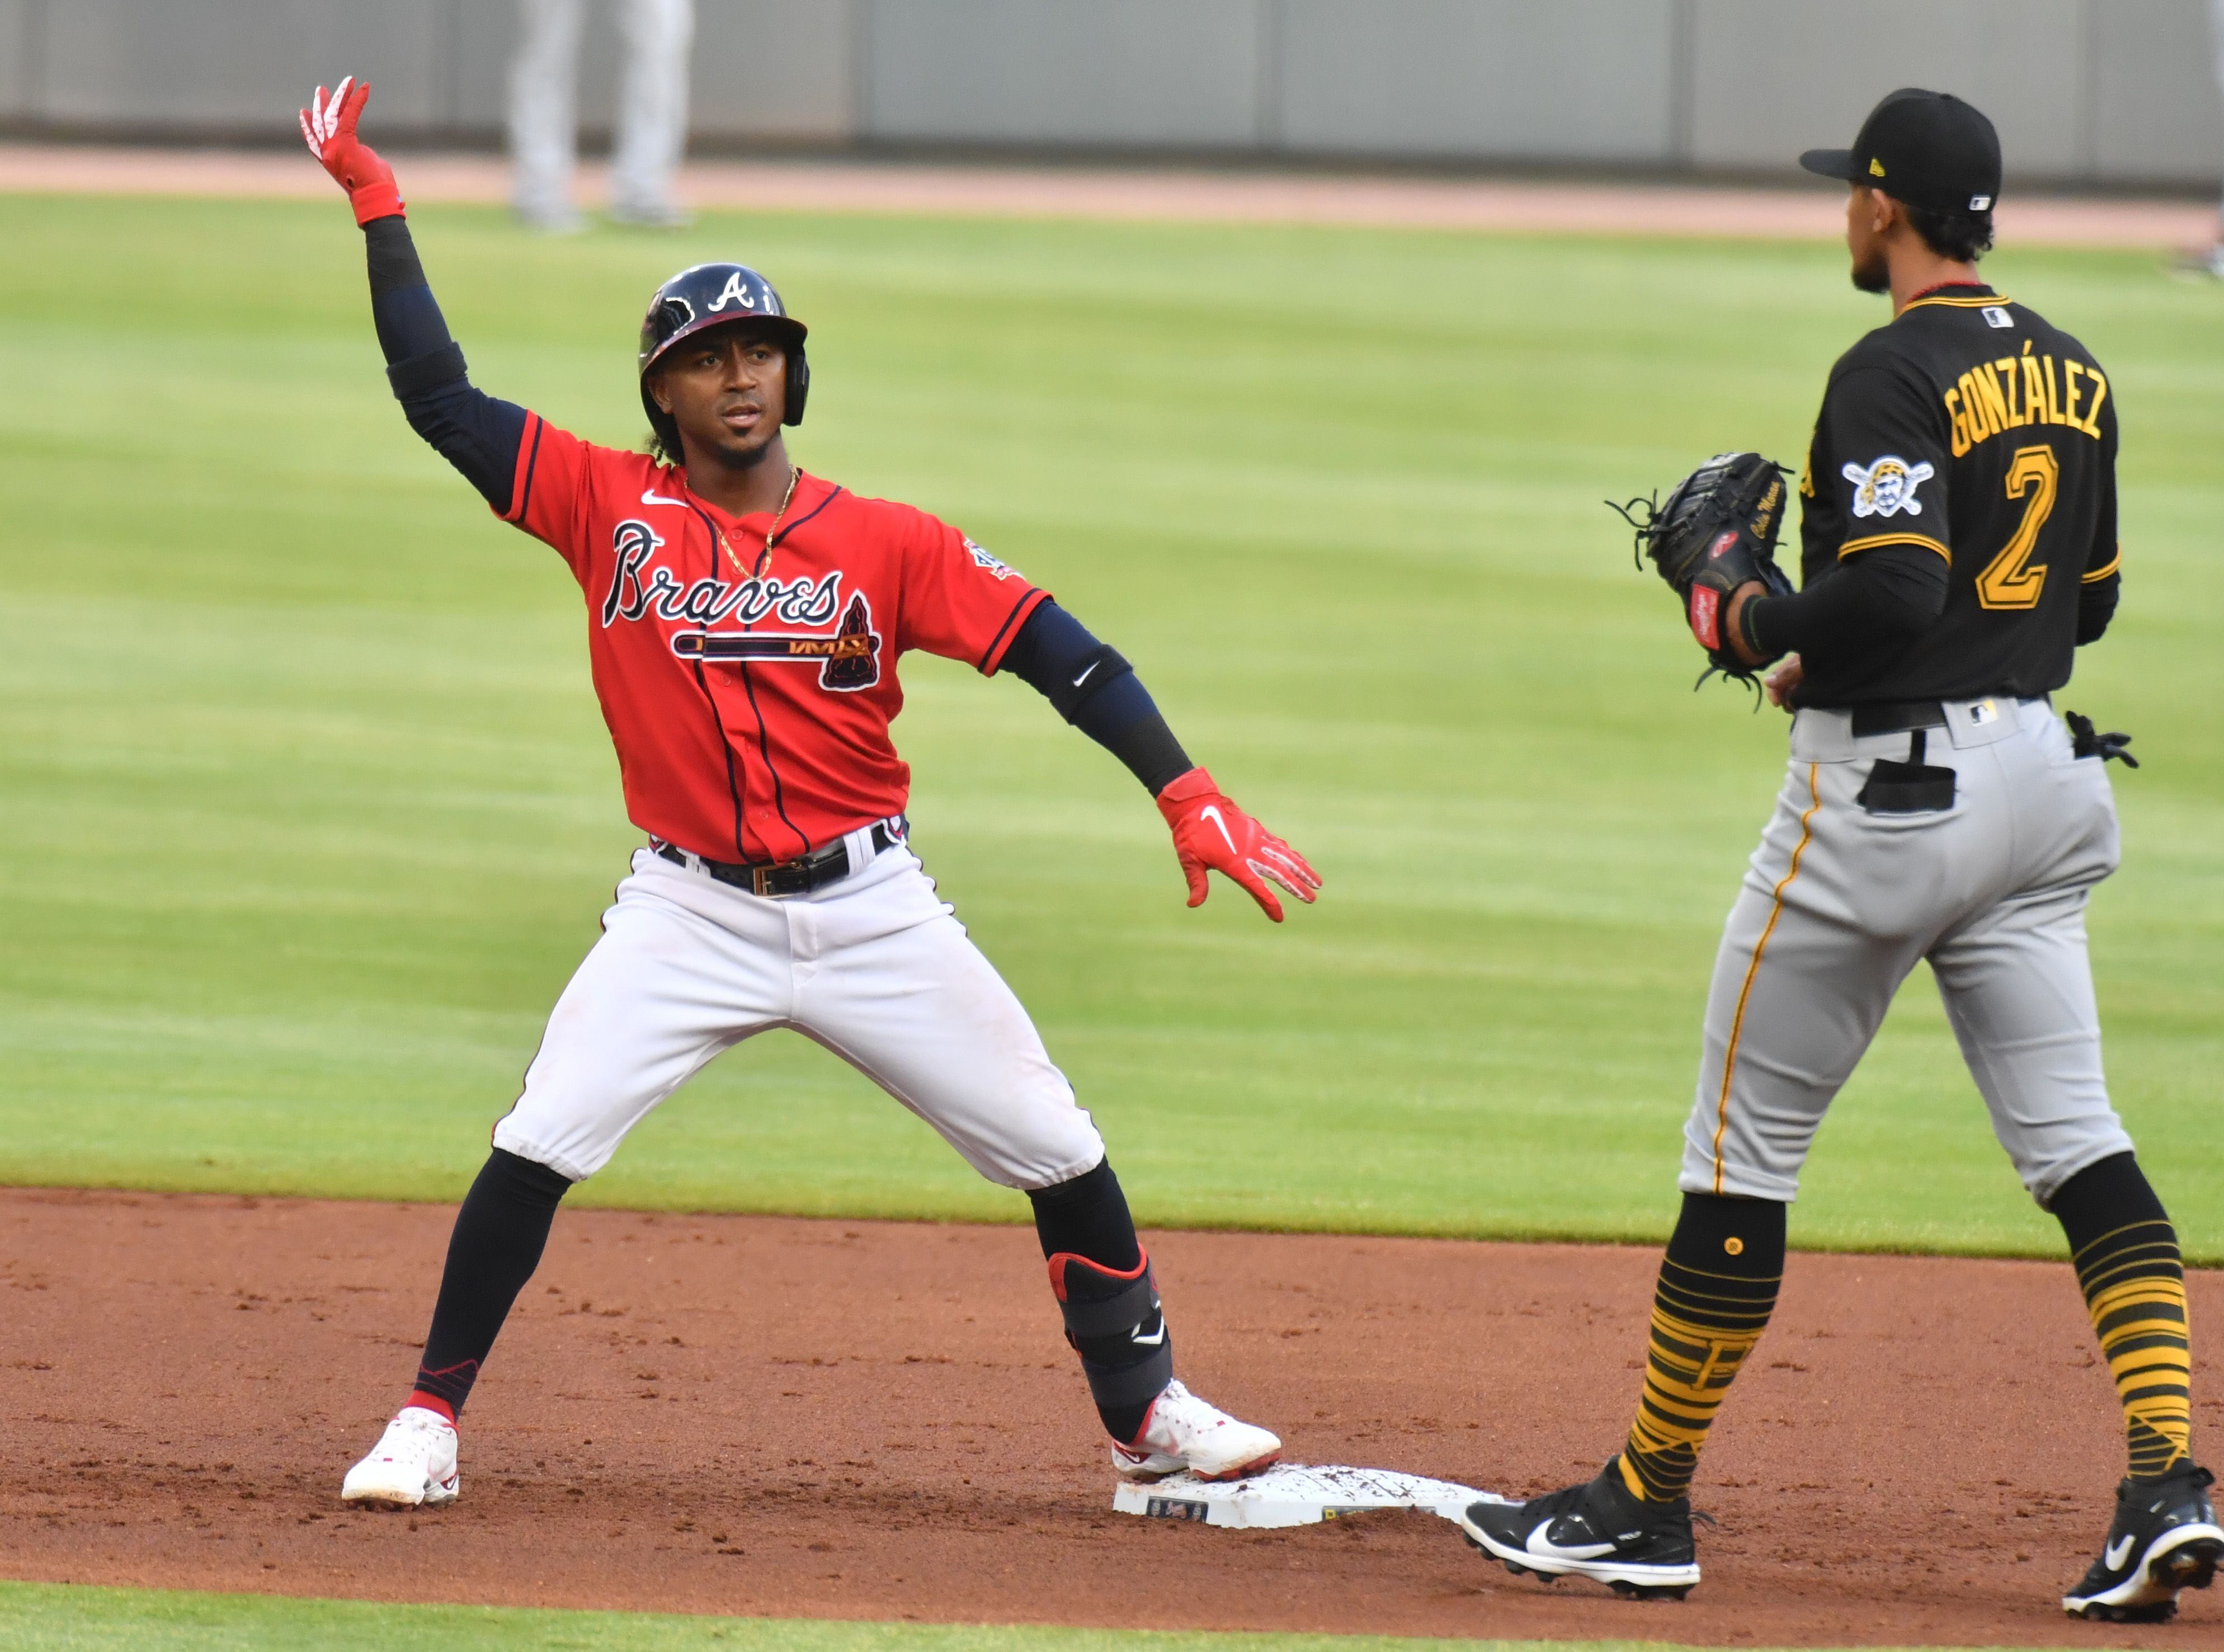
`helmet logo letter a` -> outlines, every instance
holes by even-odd
[[[723,288],[707,307],[713,313],[722,312],[730,301],[748,309],[755,309],[755,297],[743,287],[743,273],[737,269],[730,273]]]

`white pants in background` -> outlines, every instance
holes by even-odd
[[[611,212],[619,218],[656,222],[678,215],[671,183],[685,145],[688,98],[688,63],[693,22],[692,0],[615,0],[624,48],[611,179]],[[512,202],[520,215],[534,223],[559,225],[574,216],[571,193],[576,153],[578,68],[585,0],[520,0],[520,38],[511,72],[510,135],[515,172]]]
[[[2224,0],[2211,0],[2211,24],[2215,72],[2221,98],[2224,98]],[[2220,204],[2219,247],[2224,247],[2224,204]]]
[[[875,856],[866,831],[850,834],[852,874],[808,895],[763,899],[641,849],[603,919],[603,933],[559,998],[515,1107],[496,1125],[493,1145],[580,1180],[603,1168],[629,1130],[714,1056],[756,1033],[783,1026],[801,1032],[857,1067],[941,1134],[983,1177],[1008,1187],[1039,1190],[1088,1172],[1105,1156],[1103,1141],[1011,990],[973,944],[909,849],[899,844]]]

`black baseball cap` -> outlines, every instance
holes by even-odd
[[[2002,168],[2000,147],[1993,124],[1981,111],[1952,94],[1907,87],[1887,95],[1865,119],[1851,149],[1811,149],[1800,155],[1800,165],[1809,172],[1869,186],[1899,200],[1932,211],[1963,214],[1990,212],[1999,197]]]

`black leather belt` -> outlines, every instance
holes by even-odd
[[[719,882],[743,889],[761,897],[772,898],[808,893],[850,874],[847,839],[839,840],[812,853],[787,862],[722,862],[692,855],[668,843],[652,839],[654,852],[674,864],[698,869]],[[871,827],[871,846],[875,856],[904,840],[883,820]]]
[[[1936,699],[1872,703],[1851,707],[1851,734],[1858,737],[1946,726],[1949,721],[1943,704]],[[2047,695],[2026,698],[2002,693],[1969,697],[1971,700],[1993,699],[2004,706],[2051,701]]]
[[[1851,710],[1851,732],[1856,738],[1946,725],[1947,720],[1942,702],[1934,699],[1869,703],[1857,706]]]

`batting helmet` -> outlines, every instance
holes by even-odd
[[[810,383],[804,344],[808,328],[787,313],[779,294],[765,277],[752,269],[735,263],[708,263],[686,269],[667,280],[653,295],[641,328],[638,359],[642,403],[653,426],[664,434],[669,421],[651,396],[647,381],[652,367],[672,347],[690,336],[715,326],[742,321],[763,322],[781,345],[787,362],[783,423],[800,425]],[[667,444],[676,451],[677,439]]]

